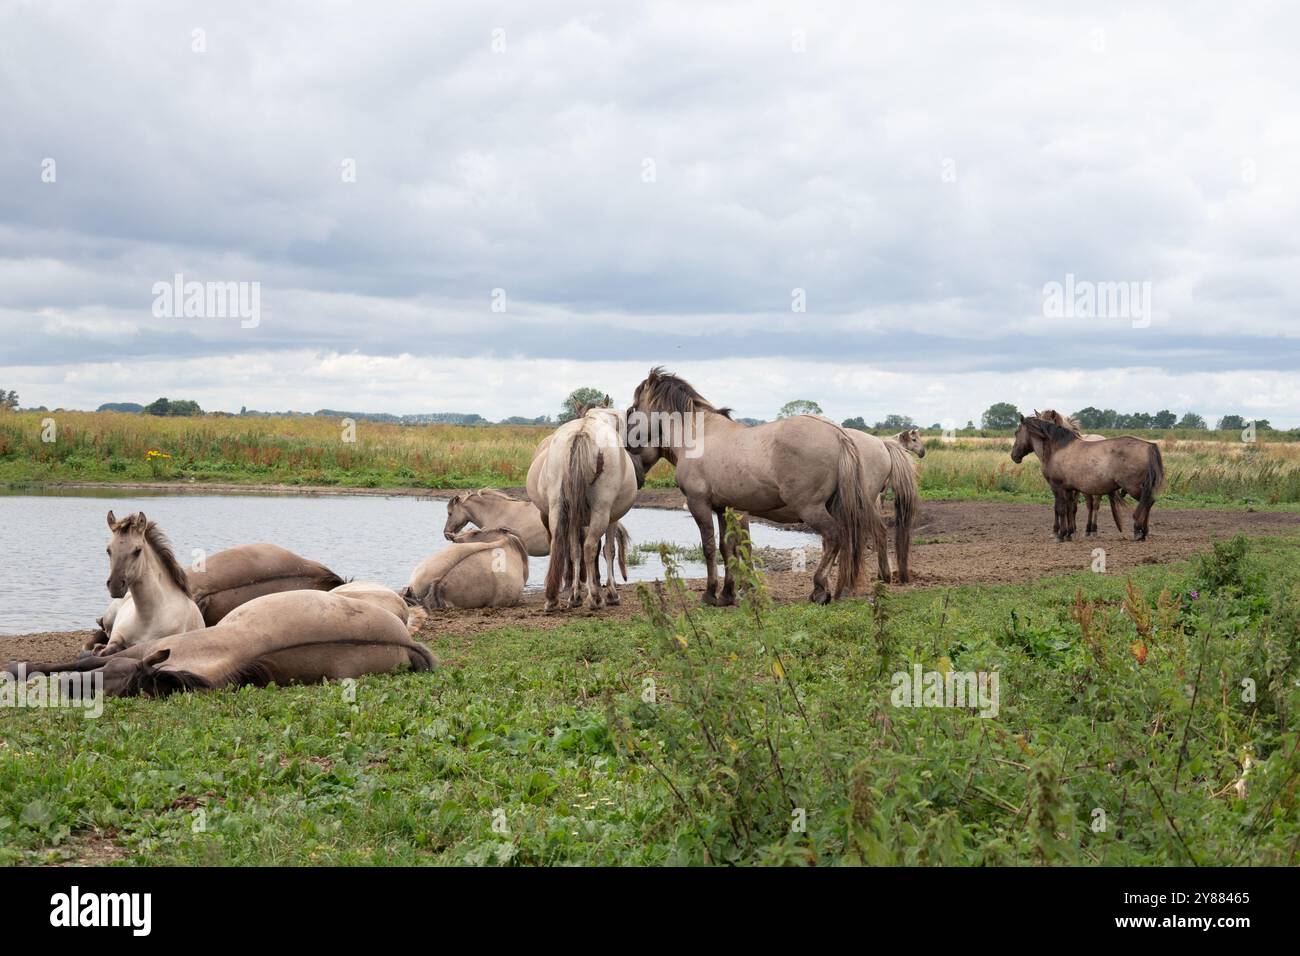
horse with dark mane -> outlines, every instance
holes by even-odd
[[[838,560],[838,577],[833,597],[854,588],[863,568],[868,536],[876,541],[881,577],[888,582],[890,570],[885,529],[873,498],[865,492],[861,454],[852,437],[840,426],[818,416],[798,415],[750,428],[731,419],[729,409],[715,407],[683,379],[656,366],[635,391],[627,422],[627,450],[647,471],[662,457],[675,465],[677,483],[700,530],[707,572],[705,604],[735,604],[734,584],[728,571],[719,594],[716,565],[715,517],[722,523],[727,508],[776,523],[805,522],[823,537],[823,557],[813,576],[812,602],[827,603],[833,598],[828,586],[830,565]],[[722,537],[724,562],[736,545]]]
[[[1155,502],[1155,495],[1164,485],[1165,475],[1161,452],[1155,443],[1129,436],[1085,442],[1076,432],[1043,418],[1021,416],[1011,454],[1012,461],[1019,464],[1027,454],[1034,453],[1039,458],[1043,474],[1055,496],[1058,541],[1071,540],[1075,532],[1074,494],[1109,495],[1121,490],[1137,499],[1138,505],[1133,515],[1135,541],[1147,538],[1150,512]]]
[[[1082,427],[1077,420],[1052,409],[1041,411],[1035,411],[1033,416],[1050,421],[1059,426],[1073,431],[1084,441],[1094,442],[1106,440],[1105,436],[1098,434],[1086,434],[1082,432]],[[1088,511],[1088,517],[1085,529],[1085,536],[1092,536],[1098,533],[1096,516],[1100,506],[1100,495],[1085,495]],[[1125,494],[1121,489],[1107,496],[1117,530],[1122,534],[1124,530],[1119,513]],[[1072,509],[1077,507],[1077,497],[1072,497],[1070,503]],[[1059,527],[1054,525],[1053,534],[1059,533]]]

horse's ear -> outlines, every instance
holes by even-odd
[[[143,664],[146,670],[152,670],[157,668],[170,657],[170,649],[166,648],[155,651],[144,659]]]
[[[607,393],[604,397],[603,401],[602,406],[607,408],[612,406],[612,400],[611,396]]]
[[[1019,420],[1022,424],[1025,420],[1025,415],[1024,417],[1022,413],[1020,416],[1019,414]]]
[[[116,522],[114,511],[110,509],[107,513],[107,523],[110,530],[115,530]]]
[[[138,512],[133,516],[132,525],[133,530],[139,533],[143,534],[147,527],[148,522],[144,512]]]

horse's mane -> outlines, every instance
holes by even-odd
[[[1078,434],[1082,434],[1082,427],[1076,418],[1066,416],[1061,413],[1051,409],[1040,411],[1035,411],[1034,415],[1059,426],[1070,430]]]
[[[634,397],[634,403],[643,410],[676,412],[684,415],[699,411],[710,411],[731,418],[731,408],[718,408],[704,398],[685,379],[666,371],[661,365],[651,369],[646,379],[637,387]]]
[[[144,533],[145,539],[158,557],[171,580],[186,596],[192,599],[191,587],[187,574],[177,559],[170,543],[166,536],[154,521],[148,521]]]
[[[1050,440],[1054,447],[1061,447],[1080,438],[1078,432],[1062,426],[1051,420],[1043,417],[1034,416],[1025,419],[1025,423],[1033,430]]]

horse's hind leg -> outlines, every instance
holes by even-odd
[[[839,526],[827,510],[823,507],[815,507],[801,513],[801,518],[821,536],[823,545],[823,555],[813,575],[813,590],[809,601],[821,604],[831,603],[832,595],[829,586],[829,569],[839,556],[840,549],[848,544],[840,540]]]
[[[1099,496],[1093,495],[1087,495],[1086,498],[1088,510],[1088,517],[1085,532],[1085,537],[1095,536],[1098,532],[1096,516],[1099,508]]]
[[[615,524],[611,524],[606,532],[604,551],[608,575],[607,585],[605,595],[606,603],[610,605],[619,605],[621,601],[616,585],[615,567],[617,542],[616,537]]]

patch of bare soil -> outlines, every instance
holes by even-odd
[[[1095,548],[1104,548],[1107,573],[1119,574],[1143,564],[1177,562],[1207,549],[1211,542],[1241,532],[1256,536],[1300,532],[1300,513],[1155,509],[1150,537],[1142,543],[1116,531],[1107,512],[1099,535],[1058,544],[1051,532],[1051,505],[981,502],[924,502],[913,529],[912,582],[900,589],[939,587],[975,583],[1014,583],[1090,569]],[[511,608],[471,610],[446,609],[430,616],[418,632],[421,639],[436,642],[444,653],[450,644],[467,648],[476,636],[510,625],[545,631],[578,619],[621,620],[641,613],[634,584],[621,584],[622,604],[593,612],[581,607],[546,613],[541,592],[527,592],[521,605]],[[0,660],[56,660],[76,657],[88,630],[0,637]],[[769,591],[776,602],[806,601],[811,591],[811,572],[773,571],[767,574]],[[680,507],[681,495],[674,489],[650,489],[661,507]],[[690,581],[691,590],[703,594],[703,581]],[[868,573],[875,575],[875,559],[868,559]]]

